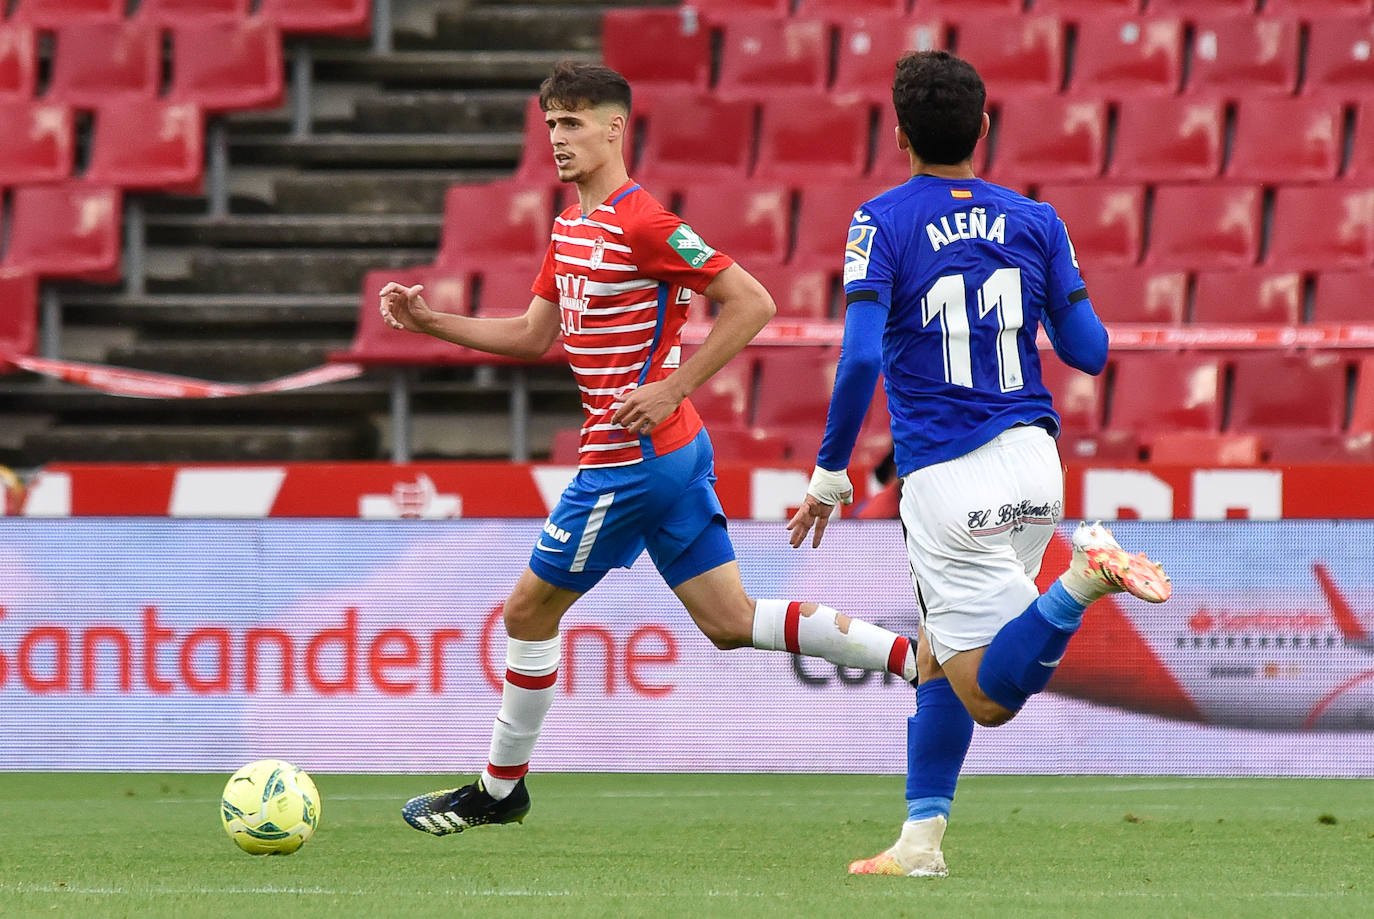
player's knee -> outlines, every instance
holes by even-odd
[[[709,615],[695,617],[704,635],[718,650],[729,650],[753,646],[753,630],[754,604],[742,594],[738,600],[725,600],[716,605]]]
[[[978,725],[986,727],[997,727],[1007,723],[1015,717],[1016,713],[985,697],[981,697],[968,706],[970,714]]]
[[[752,628],[740,629],[738,624],[723,620],[702,624],[702,632],[717,650],[730,650],[752,646]]]

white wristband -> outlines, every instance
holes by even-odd
[[[832,505],[850,505],[853,500],[853,487],[847,474],[847,470],[831,471],[815,466],[808,488],[808,494],[825,504]]]

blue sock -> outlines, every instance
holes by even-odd
[[[1021,615],[1009,622],[1000,630],[986,649],[978,674],[978,686],[989,698],[1013,712],[1018,711],[1030,696],[1044,689],[1052,677],[1082,619],[1084,608],[1056,581],[1047,592],[1030,605]]]
[[[909,820],[917,820],[939,815],[948,818],[959,773],[972,738],[974,721],[944,677],[921,683],[917,689],[917,712],[908,720],[908,763],[906,793]]]

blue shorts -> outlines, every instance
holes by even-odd
[[[630,466],[580,469],[550,515],[531,555],[529,566],[538,577],[559,587],[580,592],[589,591],[612,568],[631,566],[645,548],[670,588],[736,558],[726,530],[726,519],[714,487],[713,447],[704,428],[691,442],[672,452]]]

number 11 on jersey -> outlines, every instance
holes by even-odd
[[[953,274],[939,277],[922,300],[922,326],[938,318],[942,334],[945,380],[951,384],[974,388],[971,348],[971,330],[964,275]],[[981,322],[994,312],[999,329],[996,346],[1000,391],[1005,392],[1021,389],[1024,381],[1017,337],[1024,322],[1020,268],[1004,267],[994,271],[978,290],[977,320]]]

